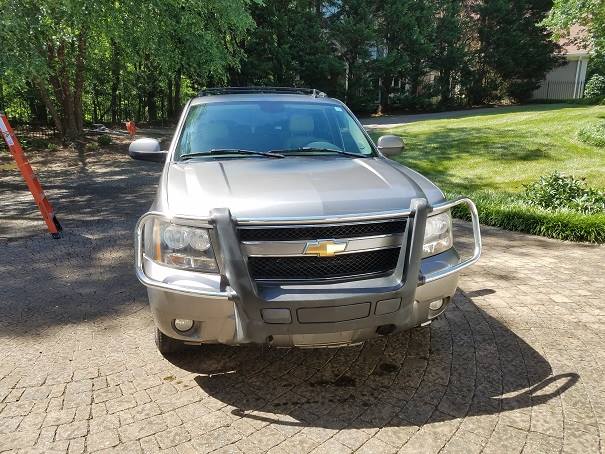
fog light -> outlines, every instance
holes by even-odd
[[[174,326],[177,331],[184,332],[188,331],[192,328],[194,324],[193,320],[181,319],[175,319],[174,322]]]
[[[292,322],[290,310],[283,308],[278,309],[264,309],[261,311],[263,320],[267,323],[280,324],[288,324]]]
[[[433,301],[429,304],[429,308],[434,311],[440,310],[443,305],[443,300],[441,299]]]

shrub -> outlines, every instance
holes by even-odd
[[[112,143],[112,139],[110,135],[108,135],[104,134],[97,137],[97,143],[101,146],[107,146],[111,144]]]
[[[577,136],[579,140],[585,143],[601,147],[605,147],[605,121],[598,122],[594,122],[588,123],[578,130]]]
[[[521,103],[526,102],[532,98],[532,93],[536,87],[534,80],[520,79],[522,80],[510,81],[506,89],[506,93],[510,98],[516,102]]]
[[[525,186],[525,190],[522,195],[522,199],[528,204],[542,208],[546,210],[555,211],[567,210],[585,214],[605,213],[605,192],[600,191],[586,186],[584,180],[555,172],[553,174],[541,177],[538,181]]]
[[[535,206],[527,205],[514,196],[486,192],[471,194],[471,197],[477,206],[481,223],[513,231],[518,231],[562,240],[598,243],[605,243],[605,213],[597,214],[583,214],[571,211],[549,211]],[[470,214],[465,207],[457,207],[453,211],[454,216],[461,219],[470,220]],[[446,194],[451,197],[459,194]]]
[[[605,97],[605,77],[595,73],[587,83],[585,87],[584,96],[586,98],[592,99],[601,98]]]
[[[395,93],[391,95],[390,100],[391,106],[397,109],[402,109],[408,111],[420,112],[429,111],[435,107],[432,98],[428,95],[421,95],[417,96],[406,94]]]
[[[47,147],[47,150],[50,151],[56,151],[60,149],[60,146],[57,144],[50,142]]]
[[[88,151],[95,151],[99,149],[99,144],[95,142],[88,142],[87,144],[86,142],[85,149]]]
[[[32,148],[39,149],[46,149],[49,143],[48,140],[37,138],[33,138],[26,141],[27,146]]]

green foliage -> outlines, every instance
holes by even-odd
[[[590,80],[594,75],[601,75],[605,74],[605,55],[601,52],[595,51],[591,57],[588,61],[587,67],[586,80]]]
[[[182,87],[187,79],[199,87],[227,79],[229,68],[236,67],[243,54],[237,43],[253,25],[248,9],[250,0],[212,0],[201,2],[186,0],[115,1],[107,0],[0,0],[0,36],[3,46],[0,56],[0,73],[9,75],[10,79],[3,77],[2,86],[15,84],[27,87],[43,102],[56,127],[68,138],[82,134],[85,117],[97,123],[101,114],[109,111],[114,122],[127,118],[156,120],[159,108],[165,109],[164,115],[177,112],[182,104]],[[169,103],[159,102],[165,96],[169,98]]]
[[[446,107],[461,103],[460,94],[451,88],[461,83],[467,70],[467,62],[471,57],[471,51],[467,47],[467,40],[473,28],[472,21],[466,13],[463,1],[438,0],[434,2],[436,11],[434,37],[434,49],[431,56],[431,65],[437,73],[436,87],[440,97],[440,104]]]
[[[550,2],[538,0],[523,0],[512,2],[505,0],[487,0],[477,3],[473,10],[481,17],[478,28],[479,47],[478,51],[481,56],[478,62],[480,66],[483,65],[487,68],[477,73],[471,95],[476,103],[507,96],[516,101],[524,101],[530,98],[531,91],[538,87],[544,75],[560,62],[555,53],[559,46],[550,39],[550,35],[539,23],[544,19],[550,8]]]
[[[423,83],[423,79],[430,70],[431,57],[434,51],[435,35],[435,16],[437,12],[432,2],[419,2],[412,0],[386,0],[378,4],[374,17],[376,21],[376,36],[378,44],[377,55],[373,65],[375,77],[380,82],[381,100],[381,111],[387,110],[391,101],[390,96],[394,92],[393,96],[417,98],[426,97],[420,94]],[[393,86],[395,81],[410,89],[402,92]]]
[[[85,123],[121,123],[128,120],[155,122],[174,121],[186,99],[204,87],[219,85],[263,85],[312,86],[342,99],[355,110],[371,111],[395,108],[422,110],[491,102],[511,98],[523,100],[556,61],[550,36],[538,24],[550,6],[546,0],[477,0],[213,0],[203,1],[181,0],[116,1],[105,0],[0,0],[0,41],[4,44],[0,57],[0,107],[14,117],[43,124],[51,123],[67,137],[82,135]]]
[[[513,231],[518,231],[567,241],[588,242],[601,244],[605,243],[605,214],[583,214],[571,211],[551,211],[542,209],[538,207],[526,204],[514,197],[490,192],[470,194],[477,206],[480,218],[482,224],[494,226]],[[466,209],[455,209],[453,215],[461,219],[470,220],[470,215]],[[456,194],[452,193],[447,196],[453,196]]]
[[[19,140],[22,147],[26,149],[44,149],[48,146],[48,141],[44,139],[25,137],[21,137]]]
[[[540,179],[526,186],[521,198],[527,203],[550,211],[568,210],[586,214],[605,213],[605,192],[600,191],[586,186],[584,179],[576,178],[570,175],[566,175],[555,172],[549,175],[540,177]]]
[[[375,102],[378,93],[372,87],[376,81],[370,76],[370,66],[372,59],[371,48],[376,46],[376,29],[375,10],[377,2],[369,0],[343,0],[339,7],[332,9],[327,19],[330,29],[329,36],[334,41],[336,54],[344,64],[343,85],[343,99],[355,110],[367,110],[369,102]]]
[[[419,171],[433,180],[441,187],[461,193],[488,190],[504,193],[515,193],[523,190],[523,186],[559,169],[568,169],[576,175],[584,177],[590,186],[605,190],[605,154],[603,150],[576,140],[575,135],[579,125],[605,115],[605,106],[574,106],[563,104],[550,104],[480,109],[471,109],[455,118],[436,119],[410,123],[387,132],[401,135],[406,143],[406,150],[398,158],[402,163]]]
[[[100,148],[98,143],[96,142],[89,142],[85,144],[85,150],[88,151],[98,151],[99,149]]]
[[[99,146],[107,146],[111,144],[112,143],[112,139],[110,135],[105,134],[97,137],[97,142]]]
[[[594,74],[586,84],[584,93],[584,97],[590,99],[605,98],[605,77],[598,74]]]
[[[323,26],[323,14],[307,1],[295,0],[267,0],[262,3],[252,4],[251,13],[256,26],[242,42],[242,49],[246,56],[242,61],[239,68],[233,68],[230,75],[230,84],[239,85],[309,86],[333,93],[338,90],[338,75],[343,72],[342,64],[336,56],[327,31]]]
[[[580,140],[585,143],[596,146],[601,147],[605,147],[605,121],[601,121],[597,122],[589,122],[579,129],[577,135]]]
[[[567,37],[572,26],[579,25],[586,27],[588,31],[586,35],[581,41],[585,44],[590,44],[597,60],[603,56],[605,51],[605,3],[601,0],[554,0],[552,6],[551,10],[543,22],[549,29],[553,31],[555,38]]]
[[[432,97],[428,96],[416,96],[405,93],[402,94],[398,93],[393,95],[390,100],[391,105],[399,109],[407,110],[417,112],[427,112],[435,109],[436,105],[433,101]]]
[[[406,149],[397,160],[428,177],[450,196],[463,195],[470,196],[478,205],[482,223],[508,229],[575,241],[605,242],[605,214],[584,214],[570,210],[560,211],[547,210],[523,201],[522,194],[525,186],[559,169],[569,169],[576,175],[585,178],[588,185],[602,191],[605,187],[605,154],[602,149],[574,140],[578,125],[605,114],[605,106],[583,107],[560,104],[471,110],[459,118],[448,118],[416,122],[388,131],[381,131],[373,136],[389,133],[400,134],[406,143]]]

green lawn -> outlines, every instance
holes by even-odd
[[[413,122],[387,131],[403,137],[407,148],[396,160],[419,171],[431,179],[450,196],[468,195],[478,200],[485,222],[503,227],[565,239],[605,242],[605,215],[586,216],[572,213],[549,213],[519,204],[517,193],[523,191],[523,185],[555,171],[586,178],[587,183],[596,188],[605,189],[605,149],[584,144],[576,138],[577,130],[587,122],[605,118],[605,106],[540,105],[499,108],[481,113],[470,111],[464,117]],[[580,232],[587,227],[591,232]],[[381,131],[374,137],[388,132]]]

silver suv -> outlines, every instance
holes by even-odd
[[[155,139],[139,139],[130,144],[129,153],[135,159],[165,161],[155,201],[136,225],[136,275],[146,287],[156,327],[156,342],[161,353],[174,352],[188,344],[219,343],[230,344],[261,343],[279,346],[319,347],[352,344],[429,323],[445,310],[456,289],[460,271],[478,260],[481,249],[478,217],[474,204],[466,198],[448,201],[435,185],[418,173],[387,158],[402,152],[404,144],[399,136],[380,136],[376,145],[346,105],[313,89],[255,88],[208,88],[186,104],[169,149],[163,152]],[[454,247],[450,209],[458,204],[468,204],[473,220],[474,256],[462,261]]]

